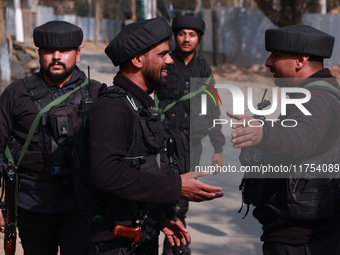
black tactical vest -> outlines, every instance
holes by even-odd
[[[43,114],[38,127],[19,166],[18,170],[19,174],[23,174],[37,178],[50,176],[58,178],[72,178],[75,170],[79,165],[75,148],[75,135],[82,122],[86,111],[92,100],[92,92],[90,86],[87,85],[74,93],[62,103],[51,108],[51,110]],[[55,99],[52,92],[44,84],[37,74],[35,74],[23,80],[27,90],[30,92],[32,100],[36,106],[38,112]],[[13,137],[8,144],[16,163],[25,141],[16,141]],[[76,86],[78,86],[84,82],[86,77],[84,75],[77,81]]]
[[[142,107],[141,103],[132,95],[121,87],[115,86],[111,86],[100,90],[99,97],[107,96],[113,98],[120,98],[128,104],[135,115],[133,140],[125,158],[126,162],[133,168],[141,172],[145,172],[157,175],[173,175],[179,173],[176,163],[170,163],[169,158],[168,149],[167,149],[170,136],[160,119],[159,113],[153,108],[146,109]],[[104,194],[98,194],[102,204],[105,201],[102,209],[105,214],[109,214],[107,218],[109,219],[113,218],[113,222],[108,222],[109,226],[119,224],[131,226],[140,215],[148,211],[148,217],[155,222],[161,222],[165,217],[172,218],[175,213],[173,205],[163,205],[130,201],[124,199],[108,197]],[[124,221],[119,216],[115,219],[115,214],[120,215],[124,214]]]
[[[129,104],[136,117],[134,127],[134,135],[132,143],[125,159],[131,167],[138,169],[144,172],[150,172],[153,174],[163,175],[176,174],[176,170],[170,169],[169,158],[167,150],[167,146],[170,136],[164,125],[160,120],[160,116],[158,112],[154,107],[147,109],[142,107],[141,103],[132,95],[119,86],[111,86],[99,94],[99,96],[106,96],[116,98],[120,98]]]
[[[248,174],[246,173],[240,185],[240,189],[242,192],[242,199],[244,203],[248,205],[247,215],[250,203],[255,206],[266,204],[274,205],[276,213],[284,218],[295,219],[320,219],[333,216],[340,212],[340,180],[339,182],[340,173],[339,169],[340,163],[340,135],[334,138],[334,143],[328,150],[321,154],[304,160],[297,163],[297,166],[302,166],[301,172],[297,174],[291,174],[285,179],[261,179],[247,178]],[[257,148],[249,147],[247,153],[241,153],[240,158],[242,165],[256,165],[265,164],[266,160],[262,161],[263,152]],[[340,106],[340,93],[336,88],[321,86],[312,86],[308,89],[321,89],[329,92],[338,100]],[[306,168],[313,165],[316,168],[321,168],[312,172]]]
[[[159,106],[162,110],[168,105],[173,102],[177,100],[190,92],[190,77],[195,78],[207,78],[207,65],[208,65],[202,56],[198,56],[194,58],[196,62],[192,67],[192,71],[191,75],[187,81],[184,76],[182,71],[175,63],[168,68],[167,86],[157,88],[156,93],[160,101]],[[182,101],[178,103],[166,112],[165,111],[166,119],[169,120],[167,124],[170,130],[178,130],[181,132],[189,132],[190,127],[189,124],[190,115],[193,114],[192,118],[196,117],[199,118],[206,118],[210,116],[209,112],[206,116],[200,116],[199,112],[201,108],[200,105],[200,95],[198,95],[191,99],[192,100],[198,100],[199,107],[197,107],[198,110],[194,109],[190,109],[190,100]],[[202,128],[204,131],[203,137],[208,133],[208,128]],[[204,119],[201,123],[208,123]],[[197,123],[201,122],[197,118]],[[209,106],[207,110],[210,110]],[[203,126],[201,125],[195,125],[198,126]]]

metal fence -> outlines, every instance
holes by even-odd
[[[226,7],[218,10],[218,14],[220,22],[219,26],[219,34],[213,37],[212,30],[212,11],[208,9],[203,9],[202,16],[206,23],[206,30],[205,34],[202,38],[200,49],[201,51],[209,53],[213,52],[213,46],[215,51],[222,55],[226,56],[228,60],[236,64],[245,66],[256,65],[263,65],[269,53],[265,51],[264,42],[264,34],[266,29],[276,27],[260,10]],[[336,38],[332,58],[325,60],[325,65],[330,67],[340,65],[340,15],[305,14],[303,20],[304,23],[312,26],[332,35]],[[50,20],[65,20],[78,25],[84,30],[84,40],[94,40],[95,28],[95,22],[94,18],[81,17],[73,15],[54,15],[53,8],[44,6],[38,6],[37,12],[31,20],[32,30],[28,32],[31,34],[34,26],[40,25]],[[100,28],[99,40],[104,40],[104,35],[103,30],[110,41],[115,35],[115,21],[104,19],[103,24]],[[15,34],[14,24],[13,11],[9,5],[6,12],[7,26],[7,30]]]

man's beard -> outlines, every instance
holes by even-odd
[[[65,71],[66,72],[55,74],[50,71],[50,67],[57,63],[58,64],[64,67],[65,70],[66,68],[66,67],[64,63],[59,61],[54,61],[50,63],[47,69],[42,68],[42,72],[52,81],[60,81],[70,76],[74,70],[75,69],[75,65],[73,65],[70,69]]]
[[[160,76],[152,75],[152,73],[147,69],[146,68],[145,75],[147,82],[147,93],[150,94],[155,91],[156,88],[160,86],[164,88],[167,84],[167,77],[162,77],[161,74],[162,71],[167,69],[166,67],[162,67],[160,71],[159,75]]]

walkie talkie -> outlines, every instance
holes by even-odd
[[[88,66],[88,98],[84,98],[81,102],[81,111],[83,112],[87,112],[88,108],[89,108],[93,101],[91,85],[90,80],[90,66]]]
[[[271,104],[270,100],[265,99],[266,93],[267,93],[267,89],[265,89],[264,94],[261,101],[257,105],[257,110],[261,110],[267,107]],[[252,117],[256,119],[259,119],[264,121],[265,119],[266,118],[262,115],[253,115]]]

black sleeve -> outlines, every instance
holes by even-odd
[[[266,121],[266,132],[259,146],[262,150],[270,152],[273,155],[279,155],[282,159],[299,160],[313,156],[318,151],[326,150],[334,141],[339,134],[340,117],[339,110],[339,104],[336,98],[332,96],[328,92],[312,90],[311,93],[311,100],[303,105],[312,115],[309,116],[305,115],[293,105],[287,105],[287,116],[280,116],[280,121],[274,124],[271,122]],[[282,119],[294,119],[298,124],[294,127],[286,127],[283,125],[294,125],[294,122],[287,122],[282,124]]]
[[[144,173],[132,168],[124,161],[124,157],[126,156],[133,137],[134,129],[134,114],[128,104],[120,98],[114,98],[104,97],[99,99],[89,108],[87,123],[88,125],[91,177],[96,187],[101,190],[107,192],[113,196],[119,197],[125,199],[162,203],[175,203],[179,200],[181,191],[181,180],[179,176],[162,176]]]
[[[1,152],[0,154],[0,180],[2,178],[3,174],[3,168],[4,160],[4,156]],[[0,183],[0,188],[1,186],[1,181]]]

